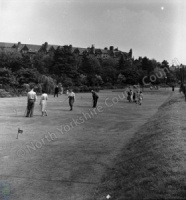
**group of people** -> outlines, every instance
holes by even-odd
[[[37,99],[37,96],[35,91],[34,93],[34,88],[32,85],[31,88],[30,92],[28,92],[27,97],[27,104],[26,113],[26,117],[33,117],[34,107],[35,103]],[[46,111],[48,96],[44,90],[43,89],[40,101],[41,110],[42,114],[43,117],[44,115],[47,116],[47,109]]]
[[[128,94],[127,99],[130,103],[133,102],[135,102],[137,104],[142,105],[143,95],[142,91],[140,91],[136,90],[136,91],[129,88],[128,92],[126,93]]]
[[[37,99],[37,96],[35,91],[34,93],[34,88],[32,85],[31,88],[30,92],[28,92],[27,97],[27,104],[26,113],[26,117],[33,117],[34,105]],[[128,93],[127,99],[131,104],[131,102],[135,102],[137,104],[142,105],[143,95],[142,91],[141,91],[137,89],[136,90],[129,88]],[[47,94],[43,89],[40,101],[41,110],[42,116],[47,116],[47,104],[48,96]],[[75,100],[75,93],[74,93],[71,88],[70,90],[67,90],[66,94],[68,97],[69,101],[70,111],[72,111]],[[93,108],[96,108],[98,99],[99,97],[97,93],[93,90],[91,90],[93,102]],[[57,95],[58,98],[58,91],[59,93],[58,87],[55,88],[54,97]]]
[[[34,86],[31,86],[31,90],[28,92],[27,97],[27,104],[26,113],[26,117],[33,117],[34,107],[35,103],[37,99],[37,96],[35,91],[34,90]],[[42,116],[47,116],[47,108],[46,110],[47,104],[48,96],[46,92],[43,89],[40,101],[41,110]],[[73,107],[75,100],[75,93],[74,93],[71,88],[69,91],[68,89],[66,94],[67,94],[69,101],[70,111],[74,110],[73,109]],[[93,103],[93,107],[94,109],[97,105],[97,102],[99,97],[97,93],[96,92],[92,90],[91,93],[92,93]],[[56,93],[56,88],[55,91]],[[55,98],[55,93],[54,96]]]
[[[31,88],[30,92],[28,92],[27,96],[27,100],[26,117],[33,117],[34,105],[37,99],[37,96],[35,91],[34,93],[34,88],[32,85]],[[131,104],[131,102],[135,102],[137,104],[142,105],[143,95],[142,91],[130,89],[129,87],[127,99]],[[46,92],[44,91],[42,91],[42,93],[40,101],[41,110],[42,116],[47,116],[47,108],[46,110],[47,104],[48,96]],[[66,94],[68,97],[69,101],[70,111],[72,111],[75,100],[75,93],[74,93],[71,88],[69,91],[68,89]],[[98,99],[99,97],[97,93],[93,90],[91,90],[93,102],[93,108],[96,108]],[[54,97],[58,94],[58,90],[56,86]]]

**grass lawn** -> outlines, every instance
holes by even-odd
[[[115,158],[133,137],[135,132],[153,116],[157,111],[159,106],[167,99],[170,94],[170,90],[159,90],[159,92],[152,93],[146,91],[144,94],[144,101],[142,106],[127,102],[123,97],[122,92],[102,91],[99,94],[98,109],[92,110],[92,99],[91,94],[77,94],[73,112],[69,110],[68,103],[65,94],[56,98],[49,96],[48,105],[48,116],[42,118],[39,105],[39,97],[36,103],[33,119],[24,117],[26,102],[26,97],[12,98],[0,98],[0,157],[1,161],[0,170],[0,190],[2,185],[6,186],[6,191],[5,195],[11,199],[16,200],[88,200],[93,198],[95,188],[100,184],[101,178],[105,171],[111,166]],[[19,134],[17,139],[18,127],[24,132]],[[139,168],[138,164],[132,168]]]
[[[126,146],[125,146],[114,160],[112,165],[107,168],[106,172],[102,178],[102,180],[97,189],[95,197],[96,200],[103,200],[108,194],[112,197],[110,199],[118,200],[141,199],[176,199],[186,199],[186,143],[186,138],[185,129],[186,131],[185,118],[186,105],[182,95],[175,93],[171,100],[166,102],[160,107],[158,112],[136,132],[134,136]]]

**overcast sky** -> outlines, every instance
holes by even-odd
[[[102,48],[111,46],[118,47],[121,51],[128,52],[132,47],[134,57],[145,56],[149,58],[153,58],[161,62],[165,59],[170,63],[176,58],[181,63],[186,64],[186,0],[0,0],[0,42],[11,42],[16,43],[18,42],[30,44],[42,44],[47,41],[50,44],[63,45],[67,45],[71,44],[76,47],[82,47],[86,48],[94,44],[96,48]]]

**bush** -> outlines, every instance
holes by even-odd
[[[63,86],[66,87],[72,87],[73,86],[73,82],[72,79],[67,77],[68,78],[65,78],[62,82]]]
[[[40,88],[41,92],[43,90],[45,90],[45,92],[50,94],[54,92],[55,84],[55,83],[54,79],[48,76],[44,75],[42,75],[39,79],[39,84],[38,84]]]
[[[23,84],[22,86],[22,90],[25,90],[27,93],[30,89],[30,85],[28,84]]]
[[[38,94],[41,94],[42,92],[42,84],[37,84],[35,87],[34,91]]]
[[[109,82],[106,83],[102,86],[106,89],[114,89],[112,84]]]
[[[76,93],[79,93],[80,91],[80,87],[73,87],[73,91]]]
[[[89,87],[85,85],[83,85],[79,87],[79,92],[89,92]]]
[[[0,89],[0,97],[12,97],[12,96],[9,92],[5,91],[5,89]]]

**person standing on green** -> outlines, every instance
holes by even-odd
[[[74,110],[73,109],[73,105],[75,100],[75,93],[71,90],[73,89],[70,89],[68,95],[69,101],[70,111]]]
[[[55,88],[54,94],[54,98],[56,95],[58,98],[59,88],[57,85]]]
[[[139,96],[139,105],[142,105],[143,95],[142,91],[140,91]]]
[[[27,112],[26,117],[33,117],[34,107],[35,102],[37,98],[36,92],[34,92],[34,86],[29,87],[31,88],[30,92],[28,92],[27,97],[27,102],[28,100],[27,105]]]
[[[93,107],[94,109],[97,105],[97,102],[99,97],[95,91],[93,90],[91,90],[93,101]]]
[[[47,104],[48,96],[44,90],[42,90],[42,93],[40,101],[42,116],[45,116],[43,115],[47,116],[47,111],[46,110]]]

